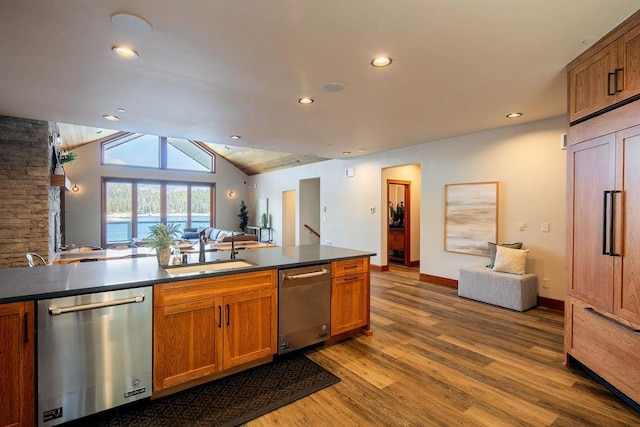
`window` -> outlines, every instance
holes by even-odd
[[[162,223],[177,223],[183,231],[186,228],[209,227],[213,225],[214,211],[214,184],[178,182],[137,180],[114,178],[103,178],[103,196],[104,202],[102,243],[104,247],[111,244],[145,239],[152,225]]]
[[[123,134],[103,143],[102,148],[102,164],[132,167],[142,167],[160,169],[167,169],[206,172],[215,172],[213,152],[202,143],[184,139],[163,137],[141,134]]]

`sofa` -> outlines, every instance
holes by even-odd
[[[234,241],[238,242],[241,241],[258,241],[258,236],[246,234],[239,231],[224,230],[212,227],[205,228],[184,228],[182,239],[190,241],[198,241],[201,231],[205,231],[205,238],[209,241],[214,241],[219,243],[224,242],[230,242],[232,233]]]

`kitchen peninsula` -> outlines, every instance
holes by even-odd
[[[369,258],[373,253],[319,245],[264,248],[259,250],[240,250],[236,260],[250,265],[239,268],[170,274],[171,269],[158,266],[156,257],[149,257],[0,270],[0,314],[8,319],[2,333],[11,337],[10,342],[0,343],[0,352],[20,350],[20,355],[13,355],[14,366],[6,366],[0,372],[0,384],[8,384],[10,407],[0,409],[0,424],[34,420],[41,425],[55,425],[55,423],[42,424],[44,414],[34,401],[35,352],[36,340],[34,314],[38,300],[78,296],[152,286],[153,292],[153,399],[272,360],[277,351],[278,307],[278,270],[325,264],[331,264],[331,331],[326,337],[333,341],[358,333],[369,333]],[[230,252],[207,252],[205,262],[229,261]]]

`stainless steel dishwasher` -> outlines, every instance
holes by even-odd
[[[37,417],[39,426],[52,426],[130,402],[151,396],[152,388],[152,286],[45,300],[38,300],[37,305],[37,358],[38,408]]]
[[[324,341],[329,338],[331,314],[331,271],[330,264],[324,264],[283,270],[279,271],[278,354],[282,354]]]

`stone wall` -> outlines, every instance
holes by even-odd
[[[0,116],[0,268],[27,266],[25,254],[33,251],[48,258],[55,248],[51,235],[58,236],[59,223],[53,222],[53,215],[59,215],[60,207],[60,191],[58,187],[50,187],[51,149],[49,142],[49,123],[42,121]]]

